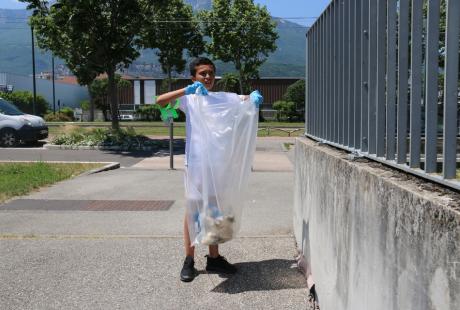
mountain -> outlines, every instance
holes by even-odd
[[[31,74],[32,70],[31,41],[31,35],[30,28],[27,23],[27,18],[30,14],[25,10],[18,10],[0,9],[0,72],[8,72],[22,74]],[[277,30],[280,37],[277,41],[277,50],[272,54],[260,69],[260,75],[266,77],[297,77],[305,75],[305,39],[306,27],[281,19],[275,19],[277,23]],[[130,67],[127,73],[151,76],[161,76],[162,74],[157,58],[152,50],[142,50],[140,56]],[[51,53],[35,49],[36,63],[36,72],[51,71]],[[211,9],[211,0],[186,0],[196,10]],[[232,64],[217,62],[219,75],[235,70]],[[61,60],[56,58],[55,63],[59,73],[65,75],[68,71]],[[185,72],[183,76],[189,75]]]

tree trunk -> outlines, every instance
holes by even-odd
[[[172,82],[171,78],[172,80],[171,73],[171,68],[172,67],[168,66],[167,75],[168,73],[168,92],[171,92],[172,90]]]
[[[115,74],[115,68],[110,68],[107,73],[108,75],[108,94],[111,110],[111,119],[112,129],[114,130],[118,130],[119,128],[119,123],[118,106],[116,89]]]
[[[93,98],[91,96],[90,101],[90,109],[89,120],[90,122],[94,122],[94,116],[95,106]]]
[[[238,59],[235,63],[235,66],[238,71],[238,75],[239,87],[240,95],[244,95],[243,92],[243,81],[242,79],[243,73],[240,61]]]

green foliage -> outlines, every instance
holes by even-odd
[[[249,78],[258,77],[258,72],[259,68],[266,60],[269,54],[277,49],[275,42],[278,37],[276,30],[276,25],[272,20],[266,8],[254,4],[253,0],[213,0],[212,11],[205,11],[201,12],[201,19],[210,22],[204,23],[204,34],[212,39],[206,46],[207,52],[217,59],[234,64],[239,76],[240,90],[239,94],[244,92],[243,86]]]
[[[295,117],[297,113],[296,110],[295,103],[290,101],[276,101],[273,105],[273,109],[277,110],[276,117],[278,121],[280,121],[287,118],[289,120],[287,121],[292,121],[294,117]]]
[[[11,102],[19,108],[22,112],[29,114],[33,114],[33,93],[28,91],[15,91],[8,93],[0,92],[0,97]],[[35,114],[41,116],[45,114],[47,110],[49,105],[47,101],[41,96],[37,94],[36,99]]]
[[[58,113],[51,113],[53,112],[46,114],[44,117],[45,121],[50,122],[65,122],[74,121],[73,116],[71,117],[66,114],[57,112]]]
[[[70,0],[57,0],[48,7],[47,1],[31,0],[20,0],[29,4],[28,9],[34,11],[29,21],[34,28],[38,44],[40,48],[51,51],[57,56],[64,60],[69,69],[76,75],[80,84],[89,85],[99,74],[106,73],[109,81],[109,93],[112,117],[112,128],[118,128],[118,107],[116,93],[116,85],[114,79],[116,69],[127,66],[139,56],[139,30],[143,24],[143,10],[144,0],[101,0],[97,1],[87,0],[76,1]],[[165,0],[156,0],[149,2],[157,3]]]
[[[136,113],[139,117],[141,120],[154,121],[159,121],[160,119],[160,111],[157,105],[144,105],[137,109]]]
[[[88,100],[82,100],[80,103],[80,108],[84,111],[88,111],[90,108],[90,101]]]
[[[156,48],[156,55],[158,56],[163,72],[167,74],[169,84],[168,91],[171,91],[171,76],[172,72],[183,72],[185,68],[184,51],[187,50],[189,56],[196,56],[200,54],[204,51],[204,44],[202,36],[200,32],[197,20],[193,17],[192,6],[185,4],[183,0],[169,0],[159,5],[154,3],[146,6],[146,20],[141,30],[141,36],[144,47],[149,48]],[[164,23],[165,20],[177,20],[183,22]]]
[[[72,108],[68,107],[63,107],[65,108],[61,108],[60,111],[61,114],[65,115],[73,120],[74,118],[74,112]]]
[[[298,80],[298,81],[294,83],[287,88],[286,92],[283,97],[283,100],[286,101],[294,102],[299,109],[305,105],[305,80]]]
[[[104,115],[107,121],[107,113],[110,109],[110,105],[108,101],[108,78],[102,78],[100,79],[95,79],[88,87],[90,95],[93,101],[96,108],[101,110]],[[129,87],[132,85],[129,81],[121,79],[120,75],[116,74],[114,78],[116,84],[118,88]]]
[[[72,127],[64,129],[64,133],[57,135],[52,141],[52,143],[58,145],[81,146],[118,146],[127,149],[132,149],[138,147],[148,146],[154,144],[151,140],[144,136],[138,135],[132,127],[116,129],[98,128],[87,129],[82,127]]]
[[[239,93],[240,91],[239,78],[237,73],[227,73],[223,75],[221,80],[217,81],[216,85],[218,89],[224,91],[228,92]],[[250,87],[248,83],[244,83],[246,84],[243,84],[243,93],[248,94],[250,91]]]

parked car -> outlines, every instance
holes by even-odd
[[[128,120],[133,121],[134,119],[133,115],[125,114],[123,114],[119,116],[119,120]]]
[[[44,119],[38,116],[26,114],[21,111],[12,103],[4,99],[0,98],[0,146],[12,147],[15,146],[21,142],[32,142],[47,138],[48,136],[48,127],[45,123]]]

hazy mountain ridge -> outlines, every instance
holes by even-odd
[[[9,72],[23,74],[30,74],[32,70],[31,41],[31,34],[26,19],[30,14],[27,10],[22,10],[0,9],[0,54],[0,72]],[[278,25],[277,29],[280,37],[277,42],[278,48],[268,59],[266,63],[261,67],[260,76],[281,76],[285,77],[294,76],[304,76],[305,72],[305,36],[306,28],[294,23],[288,21],[276,19]],[[141,55],[130,68],[129,73],[133,74],[152,75],[158,76],[162,75],[158,61],[152,50],[142,50]],[[51,70],[51,52],[42,52],[36,49],[36,72],[47,71]],[[208,9],[211,7],[211,0],[186,0],[195,10]],[[220,64],[218,73],[222,74],[229,71],[234,71],[233,64]],[[63,62],[57,59],[55,64],[60,64]],[[65,68],[61,67],[62,73],[65,73]],[[283,64],[287,64],[284,71],[283,70]]]

